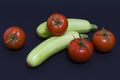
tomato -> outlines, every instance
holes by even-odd
[[[92,42],[96,50],[100,51],[101,52],[107,52],[111,50],[112,50],[113,46],[114,48],[115,42],[115,37],[113,33],[108,30],[105,30],[104,28],[102,29],[101,29],[95,32],[92,38]]]
[[[74,61],[82,63],[87,61],[92,57],[94,50],[93,46],[91,42],[92,41],[90,41],[86,39],[83,39],[77,38],[75,39],[74,39],[69,43],[68,48],[68,54],[70,58]]]
[[[22,47],[24,45],[26,38],[25,32],[19,27],[17,26],[12,26],[8,28],[4,33],[3,37],[4,43],[8,48],[13,49],[18,49]]]
[[[50,33],[54,35],[60,35],[64,34],[67,29],[68,25],[68,21],[66,17],[65,16],[61,14],[55,13],[56,14],[52,14],[47,20],[47,28]]]

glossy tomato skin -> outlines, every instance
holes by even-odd
[[[67,29],[68,25],[68,21],[66,17],[64,15],[56,13],[52,14],[47,20],[47,28],[49,32],[53,35],[60,35],[64,34]]]
[[[93,37],[92,37],[92,43],[93,43],[95,49],[101,52],[109,52],[110,50],[112,50],[115,44],[116,41],[115,41],[115,37],[114,34],[108,30],[106,30],[106,32],[105,32],[106,34],[104,34],[104,31],[101,29],[101,30],[99,30],[94,33]],[[107,34],[107,35],[106,35]]]
[[[94,52],[94,49],[92,44],[89,40],[85,39],[82,39],[82,43],[83,42],[85,46],[81,46],[83,45],[79,44],[80,42],[80,38],[75,38],[77,39],[74,39],[69,43],[68,48],[68,54],[69,56],[73,61],[82,63],[88,61],[92,56]]]
[[[25,44],[26,38],[25,32],[19,27],[17,26],[12,26],[8,28],[4,33],[3,37],[4,43],[8,48],[13,49],[19,49],[20,48]]]

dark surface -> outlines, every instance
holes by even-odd
[[[0,80],[52,80],[120,80],[120,52],[119,54],[120,46],[120,31],[119,33],[120,25],[120,4],[119,0],[87,0],[56,0],[6,0],[0,0],[0,52]],[[39,67],[32,69],[26,66],[25,60],[28,53],[38,44],[44,40],[44,39],[40,38],[36,35],[36,31],[35,31],[38,25],[47,19],[50,14],[55,13],[55,12],[64,14],[66,17],[70,17],[81,18],[89,20],[90,22],[98,25],[99,29],[103,27],[110,30],[111,31],[115,34],[116,38],[116,44],[114,48],[111,52],[104,54],[98,53],[100,52],[95,51],[93,56],[89,62],[82,64],[75,63],[70,60],[67,54],[67,50],[62,51],[58,54],[50,58],[41,65]],[[17,25],[21,27],[26,33],[27,37],[27,41],[23,48],[19,50],[15,51],[9,49],[4,46],[2,37],[4,32],[8,27],[13,25]],[[89,36],[90,40],[93,33],[94,32],[89,32],[91,33],[88,33],[90,37]]]

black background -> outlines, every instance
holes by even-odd
[[[0,52],[0,80],[9,80],[7,79],[14,80],[75,80],[119,80],[120,78],[119,73],[120,75],[120,52],[119,54],[120,46],[120,37],[119,39],[120,35],[119,29],[120,25],[120,4],[119,0],[68,0],[0,0]],[[97,24],[99,29],[103,27],[110,30],[111,31],[115,34],[116,38],[116,44],[112,51],[108,53],[104,54],[98,53],[100,52],[95,51],[93,56],[90,61],[84,64],[80,64],[72,62],[69,58],[67,54],[67,49],[62,51],[58,54],[50,58],[38,67],[33,69],[30,68],[26,66],[25,60],[28,53],[37,45],[44,40],[36,35],[36,30],[37,26],[48,18],[48,16],[52,14],[53,13],[59,13],[63,14],[67,17],[69,17],[80,18],[89,20],[92,23]],[[12,25],[17,25],[21,27],[26,33],[27,37],[27,41],[23,48],[19,50],[15,51],[8,49],[3,43],[3,39],[2,37],[5,30]],[[93,32],[89,32],[91,33],[88,33],[89,37],[89,39],[91,39]]]

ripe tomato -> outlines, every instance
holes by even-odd
[[[86,39],[75,38],[77,39],[74,39],[69,43],[68,48],[68,54],[70,58],[74,61],[82,63],[87,61],[92,57],[94,50],[92,43],[88,40]]]
[[[19,27],[17,26],[12,26],[10,27],[5,31],[3,36],[4,42],[7,47],[11,49],[18,49],[22,47],[24,45],[26,38],[25,32]]]
[[[54,14],[53,14],[48,18],[47,23],[47,27],[49,32],[54,35],[60,35],[64,34],[67,29],[68,25],[68,21],[66,17],[65,16],[61,14],[56,13]]]
[[[92,42],[96,50],[100,51],[101,52],[107,52],[111,50],[112,50],[113,46],[114,48],[115,42],[115,37],[113,33],[108,30],[105,30],[104,28],[102,29],[101,29],[95,32],[92,38]]]

